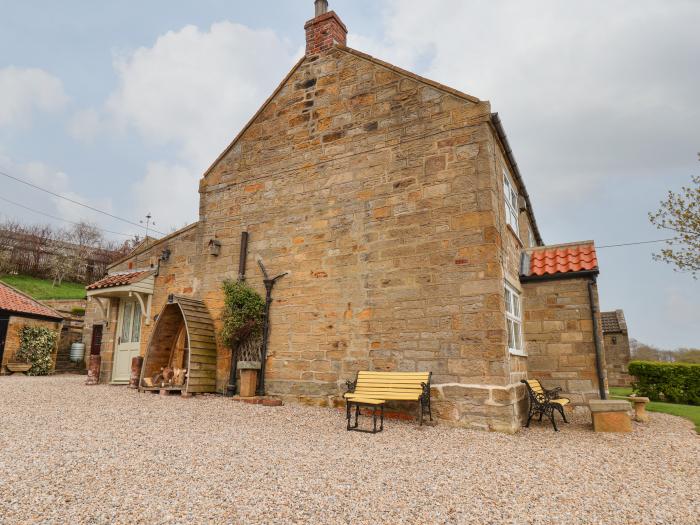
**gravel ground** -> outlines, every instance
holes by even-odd
[[[687,420],[655,413],[648,425],[635,424],[633,434],[593,434],[585,417],[576,417],[557,434],[547,425],[538,423],[514,436],[451,428],[444,425],[420,428],[412,423],[387,420],[384,432],[375,436],[345,431],[342,411],[298,406],[266,407],[247,405],[211,395],[185,399],[178,396],[163,397],[112,386],[85,387],[81,376],[38,378],[0,376],[0,523],[124,523],[132,524],[199,523],[353,523],[436,523],[697,524],[700,511],[700,440]]]

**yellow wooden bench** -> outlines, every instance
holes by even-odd
[[[354,404],[356,408],[356,415],[355,428],[357,424],[357,416],[359,412],[359,405],[380,406],[382,410],[382,429],[383,427],[383,406],[386,401],[413,401],[418,403],[418,419],[422,426],[425,410],[432,422],[430,399],[430,388],[431,372],[387,372],[359,371],[354,381],[346,381],[348,391],[343,395],[346,401],[346,416],[348,420],[348,430],[357,430],[350,426],[351,409]]]

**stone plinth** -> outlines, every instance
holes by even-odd
[[[649,421],[649,417],[645,409],[647,403],[651,400],[647,397],[628,396],[626,399],[633,403],[634,409],[634,420],[640,422],[645,423]]]
[[[98,384],[99,380],[101,361],[100,355],[90,355],[88,371],[87,376],[86,385],[94,385]]]
[[[141,371],[144,359],[142,356],[136,356],[132,358],[130,374],[129,388],[135,389],[139,387],[139,383],[141,374]]]
[[[589,400],[589,406],[593,422],[593,427],[595,432],[631,432],[632,428],[629,413],[631,407],[629,402],[622,400]]]
[[[240,372],[239,392],[239,396],[243,398],[248,398],[256,396],[258,370],[261,368],[261,363],[257,361],[238,361],[237,367]]]

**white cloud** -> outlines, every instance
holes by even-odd
[[[239,24],[224,21],[213,24],[207,31],[191,26],[161,35],[151,47],[143,47],[117,57],[114,64],[119,80],[119,85],[106,102],[106,114],[111,122],[105,122],[106,117],[88,111],[75,117],[72,128],[74,136],[89,140],[100,127],[113,126],[126,130],[135,129],[147,143],[176,147],[178,159],[165,161],[155,159],[146,166],[143,178],[132,186],[135,210],[139,215],[151,210],[163,231],[196,219],[198,214],[198,181],[204,171],[254,114],[298,58],[298,50],[269,30],[254,30]]]
[[[71,118],[68,123],[67,129],[71,136],[83,142],[90,143],[96,136],[104,125],[103,116],[96,110],[92,108],[77,111]]]
[[[665,146],[695,148],[700,110],[696,100],[700,85],[697,50],[700,46],[700,8],[691,0],[675,2],[619,0],[609,2],[507,1],[479,1],[443,0],[439,9],[424,0],[391,0],[386,6],[384,36],[381,42],[351,34],[350,43],[404,67],[491,102],[493,110],[500,113],[535,202],[560,202],[565,198],[586,199],[611,177],[637,176],[641,173],[660,173],[679,163],[673,149]]]
[[[132,189],[136,208],[144,212],[151,212],[156,222],[156,229],[167,233],[172,228],[196,221],[198,217],[198,202],[199,196],[197,184],[197,174],[188,166],[163,162],[150,162],[147,167],[145,176],[133,185]]]
[[[212,25],[208,31],[203,31],[194,26],[187,26],[178,31],[171,31],[159,37],[152,47],[143,47],[126,56],[121,56],[115,63],[120,85],[108,102],[109,111],[122,125],[135,127],[144,138],[157,144],[174,144],[182,149],[182,160],[199,173],[208,166],[255,112],[293,63],[294,51],[272,31],[266,30],[257,31],[232,22],[220,22]],[[196,185],[190,189],[196,193]]]
[[[64,108],[69,99],[64,92],[61,80],[41,69],[33,68],[21,68],[10,66],[0,69],[0,122],[0,126],[7,126],[28,127],[31,122],[33,114],[38,111],[47,112],[55,112]]]

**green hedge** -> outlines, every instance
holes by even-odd
[[[632,386],[639,395],[648,397],[652,400],[693,405],[700,405],[700,364],[655,362],[649,361],[631,361],[628,367],[628,372],[638,380]]]

